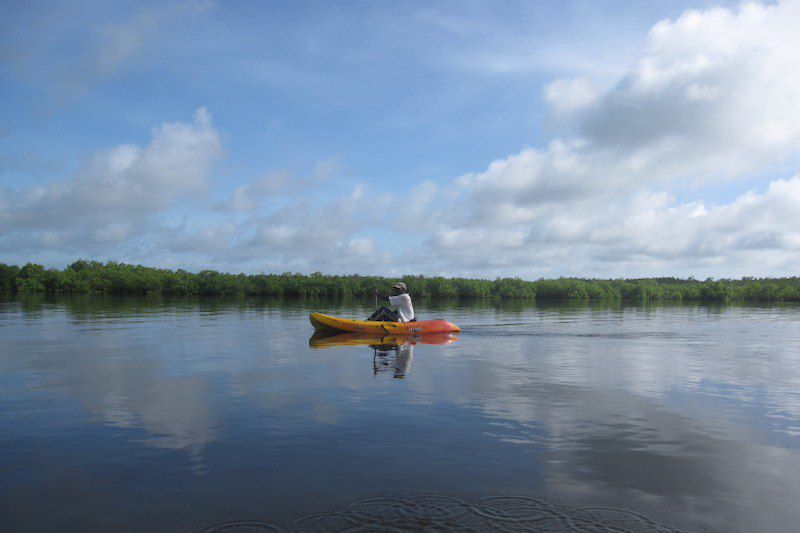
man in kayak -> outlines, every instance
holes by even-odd
[[[385,307],[381,307],[367,319],[377,321],[412,322],[416,320],[410,296],[407,292],[407,288],[404,282],[398,282],[393,285],[393,295],[384,295],[378,292],[377,288],[374,289],[374,294],[383,299],[388,299],[390,304],[396,307],[398,311],[393,311]]]

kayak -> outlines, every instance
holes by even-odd
[[[461,331],[459,327],[449,322],[442,320],[431,320],[410,322],[404,323],[347,319],[330,316],[315,312],[310,315],[311,324],[318,330],[331,330],[358,333],[369,333],[387,335],[413,335],[433,333],[453,333]]]
[[[331,330],[317,330],[309,340],[309,346],[317,349],[344,346],[397,346],[408,343],[413,344],[446,345],[456,342],[459,338],[449,333],[440,333],[424,335],[396,335],[374,334],[364,334],[348,332],[339,332]]]

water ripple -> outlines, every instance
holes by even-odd
[[[241,519],[214,523],[197,530],[206,533],[218,533],[236,531],[315,531],[323,532],[342,531],[529,531],[608,532],[620,533],[646,531],[657,532],[677,532],[683,530],[629,509],[595,506],[570,506],[553,503],[542,499],[523,496],[496,496],[470,500],[445,495],[425,494],[405,497],[370,497],[358,499],[324,512],[303,516],[287,524],[257,519]]]

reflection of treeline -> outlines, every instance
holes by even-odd
[[[327,297],[354,297],[371,296],[374,286],[386,290],[394,279],[359,275],[339,276],[316,274],[226,274],[208,270],[195,273],[179,270],[160,269],[112,262],[77,261],[64,269],[46,269],[40,265],[29,263],[22,267],[0,264],[0,289],[21,292],[193,295],[237,295]],[[491,280],[414,276],[402,276],[413,296],[418,298],[530,300],[659,301],[800,301],[800,277],[738,280],[725,279],[700,281],[692,279],[658,278],[623,280],[605,280],[564,278],[532,281],[510,278]]]

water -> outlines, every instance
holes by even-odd
[[[419,315],[444,317],[464,327],[453,343],[372,347],[365,345],[308,346],[312,330],[306,318],[311,309],[347,316],[367,316],[366,306],[274,301],[119,299],[93,297],[12,299],[0,300],[0,524],[3,530],[226,530],[383,527],[503,529],[793,531],[800,517],[800,307],[454,306],[429,310],[417,303]]]

